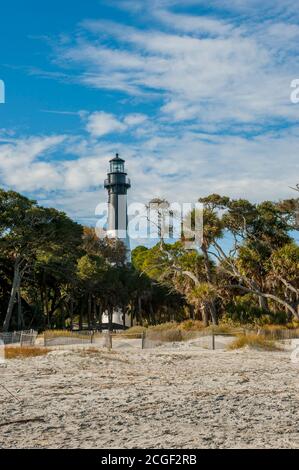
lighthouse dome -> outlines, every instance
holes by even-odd
[[[117,155],[111,160],[110,161],[110,172],[113,173],[124,173],[124,165],[125,161],[119,157],[119,154],[115,154]]]

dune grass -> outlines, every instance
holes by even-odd
[[[275,341],[267,339],[263,336],[255,334],[250,334],[248,335],[240,335],[229,345],[228,349],[231,350],[240,349],[246,347],[246,346],[253,349],[269,351],[281,351],[281,349],[276,345]]]
[[[202,321],[198,320],[185,320],[177,325],[177,328],[180,330],[189,332],[192,331],[201,331],[204,329],[204,325]]]
[[[141,334],[148,329],[147,328],[147,327],[139,325],[137,325],[130,328],[129,328],[123,332],[121,333],[124,334],[129,334],[131,335],[138,334],[136,335]]]
[[[35,347],[31,346],[24,347],[16,346],[6,346],[5,349],[5,359],[14,359],[25,358],[41,356],[46,355],[50,350],[46,348]]]
[[[49,338],[64,337],[77,338],[82,339],[86,338],[90,338],[90,334],[87,332],[80,333],[75,331],[63,330],[46,330],[43,334]]]

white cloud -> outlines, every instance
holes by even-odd
[[[66,137],[64,136],[52,136],[50,137],[35,137],[20,139],[10,137],[9,141],[0,145],[0,177],[2,181],[6,186],[15,188],[21,191],[28,191],[43,187],[45,189],[50,190],[57,187],[62,182],[61,177],[55,167],[55,164],[40,160],[45,159],[49,153],[56,149],[59,145],[63,143]]]
[[[298,117],[297,109],[291,106],[289,85],[292,78],[297,75],[298,60],[290,52],[289,40],[297,44],[298,27],[289,23],[280,21],[268,21],[262,24],[246,22],[236,25],[233,20],[220,20],[211,16],[178,14],[161,8],[155,14],[159,21],[159,29],[143,30],[105,21],[87,21],[83,23],[86,30],[94,35],[94,39],[82,39],[68,47],[63,46],[60,50],[60,59],[83,69],[80,80],[84,83],[97,88],[120,90],[134,96],[147,96],[155,92],[163,101],[161,111],[174,121],[195,120],[207,124],[256,123],[262,128],[265,124],[281,119],[295,122]],[[113,123],[119,131],[125,122]],[[107,36],[114,42],[112,46],[108,47]],[[171,30],[163,31],[163,25],[167,25]]]
[[[123,117],[119,118],[111,114],[101,111],[99,112],[95,112],[91,114],[87,117],[87,122],[86,129],[92,136],[97,137],[101,137],[108,134],[114,133],[114,134],[122,132],[131,128],[135,128],[144,123],[148,118],[145,114],[135,113],[126,115]]]
[[[125,127],[123,123],[118,120],[111,114],[104,112],[95,112],[88,117],[88,121],[86,127],[88,132],[92,134],[93,136],[100,137],[113,132],[120,132],[124,131],[126,127]]]
[[[129,192],[129,200],[133,202],[146,202],[155,196],[165,197],[171,201],[194,202],[199,197],[215,192],[233,197],[242,197],[257,201],[264,199],[275,199],[293,196],[293,191],[288,187],[297,184],[299,143],[299,128],[270,133],[252,138],[185,131],[179,135],[147,136],[143,141],[126,144],[119,142],[110,143],[78,138],[52,137],[19,139],[4,145],[0,145],[0,183],[19,191],[29,191],[42,203],[54,206],[67,211],[72,217],[93,220],[96,204],[106,201],[107,197],[103,185],[109,161],[116,148],[125,159],[128,173],[132,181],[132,188]],[[45,159],[49,152],[59,150],[60,156],[63,149],[68,153],[68,158],[62,156],[60,161]]]
[[[73,42],[63,42],[57,50],[60,65],[70,70],[73,66],[80,82],[98,89],[122,91],[131,96],[125,103],[114,102],[121,111],[118,115],[102,110],[80,115],[88,134],[71,138],[63,136],[18,139],[12,134],[2,131],[0,139],[0,181],[20,191],[36,191],[45,203],[63,209],[76,218],[93,218],[96,204],[107,199],[102,186],[109,160],[117,150],[126,159],[128,172],[133,184],[128,196],[131,201],[147,201],[154,196],[163,196],[172,201],[194,201],[199,197],[213,192],[257,200],[291,197],[295,194],[288,187],[297,184],[299,143],[298,108],[290,103],[290,81],[298,76],[298,60],[295,49],[299,38],[298,25],[294,24],[293,8],[289,0],[279,2],[265,1],[211,0],[220,11],[232,7],[233,16],[184,14],[175,12],[175,6],[181,7],[180,0],[143,0],[142,9],[148,16],[151,6],[151,29],[140,29],[103,21],[87,21],[82,24],[84,28]],[[123,5],[135,12],[139,10],[140,2],[121,0]],[[142,98],[148,99],[151,115],[142,114]],[[60,149],[60,159],[48,159],[49,153]],[[190,4],[200,5],[204,0],[190,0]],[[264,18],[259,12],[267,12]]]
[[[149,118],[144,114],[139,114],[135,113],[137,114],[131,114],[127,115],[124,119],[124,123],[128,126],[137,126],[144,123]]]
[[[169,11],[165,10],[155,10],[154,14],[156,19],[161,22],[169,26],[178,31],[199,33],[197,34],[202,35],[209,35],[214,36],[227,35],[234,30],[234,26],[228,22],[222,20],[204,16],[199,16],[173,13]]]

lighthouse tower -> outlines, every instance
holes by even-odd
[[[117,239],[124,243],[127,250],[127,262],[130,263],[130,245],[127,230],[128,226],[127,203],[127,191],[131,186],[130,181],[125,170],[125,161],[117,154],[110,162],[110,167],[104,185],[108,192],[108,218],[107,237]],[[103,313],[102,320],[102,326],[111,329],[121,329],[129,326],[129,319],[127,315],[119,309],[117,309],[110,313],[107,311]]]
[[[115,238],[123,241],[128,251],[128,261],[130,258],[130,245],[127,230],[128,226],[127,203],[127,191],[131,186],[130,181],[125,170],[125,161],[117,154],[110,162],[110,168],[103,186],[108,190],[108,223],[107,236],[111,238]]]

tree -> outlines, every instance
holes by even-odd
[[[35,201],[30,200],[12,191],[6,192],[0,189],[0,250],[13,261],[13,276],[11,292],[3,327],[3,331],[8,331],[17,295],[20,297],[21,282],[25,273],[36,259],[37,253],[41,250],[54,251],[59,244],[63,245],[67,244],[69,249],[76,249],[81,240],[81,227],[66,216],[65,214],[54,209],[43,208],[37,205]]]
[[[252,204],[248,201],[242,200],[229,200],[225,205],[221,204],[218,209],[222,211],[226,209],[222,215],[223,228],[229,233],[233,240],[233,246],[229,253],[226,253],[219,243],[216,236],[211,245],[215,250],[208,252],[218,260],[220,270],[224,274],[225,288],[252,294],[259,298],[261,307],[268,309],[267,301],[271,300],[284,307],[297,319],[297,311],[290,302],[273,290],[273,286],[266,282],[267,263],[271,253],[292,241],[289,234],[290,227],[288,217],[281,209],[280,204],[267,201],[257,205]]]

